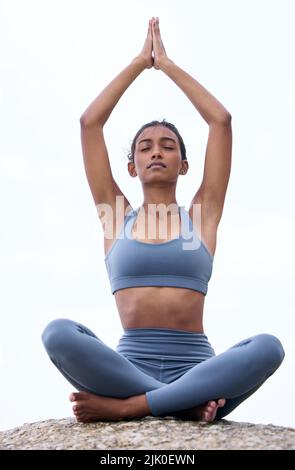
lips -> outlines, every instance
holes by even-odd
[[[154,166],[161,166],[165,168],[167,167],[162,163],[160,162],[154,162],[156,163],[153,163],[147,167],[150,168]]]

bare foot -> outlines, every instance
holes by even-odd
[[[126,415],[126,403],[124,399],[101,396],[85,392],[77,392],[75,393],[71,393],[69,397],[70,401],[74,403],[72,408],[77,421],[85,423],[87,422],[104,421],[118,421],[124,419]]]
[[[191,418],[194,420],[208,422],[214,421],[216,414],[218,408],[224,406],[226,401],[225,399],[220,399],[217,401],[212,400],[206,403],[207,404],[197,406],[190,409],[178,412],[173,412],[173,415],[182,418],[190,419]]]

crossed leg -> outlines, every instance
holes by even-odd
[[[51,360],[70,383],[83,394],[71,394],[70,399],[75,402],[76,417],[83,421],[121,419],[129,415],[131,403],[138,407],[138,416],[145,416],[150,414],[154,416],[181,415],[187,411],[197,419],[211,420],[215,418],[219,419],[229,413],[260,386],[276,369],[283,360],[284,352],[278,339],[271,335],[258,335],[238,343],[220,355],[211,358],[195,366],[169,385],[159,381],[140,370],[122,355],[110,348],[85,326],[67,319],[59,319],[51,322],[45,329],[42,335],[42,340]],[[226,405],[222,408],[224,401],[218,402],[221,396],[227,398]]]
[[[284,351],[280,342],[275,336],[268,334],[259,334],[241,341],[220,354],[212,357],[196,365],[176,380],[159,389],[146,392],[146,397],[153,416],[163,416],[172,411],[182,410],[202,403],[209,400],[217,400],[221,397],[226,397],[226,403],[224,407],[218,409],[216,418],[220,419],[228,414],[262,385],[266,379],[272,375],[284,359]]]

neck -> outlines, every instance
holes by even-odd
[[[172,213],[177,213],[178,209],[178,205],[175,194],[176,185],[158,184],[157,185],[149,184],[143,184],[143,193],[144,197],[141,206],[146,212],[150,211],[154,212],[157,206],[163,210],[163,208],[169,208]]]

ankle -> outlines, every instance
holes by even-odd
[[[127,398],[125,401],[125,410],[124,412],[125,418],[138,418],[147,416],[151,415],[151,411],[148,405],[145,394],[141,394],[141,395],[132,396]]]

